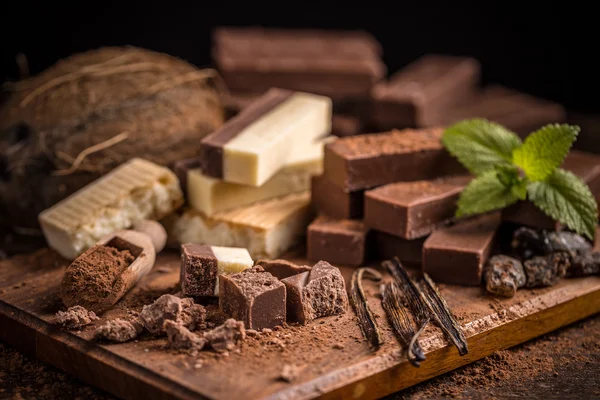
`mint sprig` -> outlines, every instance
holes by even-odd
[[[503,208],[522,200],[528,199],[547,215],[576,232],[593,239],[598,216],[598,207],[595,199],[586,183],[574,174],[559,168],[580,131],[579,127],[563,124],[549,124],[530,134],[523,143],[515,133],[498,124],[482,119],[471,119],[462,121],[446,129],[442,138],[443,143],[447,150],[461,162],[475,177],[465,189],[458,200],[457,216],[469,216]]]

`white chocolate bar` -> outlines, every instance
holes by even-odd
[[[170,170],[143,159],[135,158],[122,165],[41,213],[38,218],[43,232],[48,244],[65,258],[72,260],[99,241],[103,237],[113,232],[131,227],[134,222],[146,219],[158,220],[173,212],[183,204],[183,196],[176,175]]]
[[[215,214],[209,217],[189,208],[167,228],[172,241],[179,244],[188,243],[196,243],[216,246],[239,247],[247,248],[252,258],[277,258],[292,246],[298,243],[305,233],[307,227],[313,216],[309,206],[310,200],[310,193],[305,191],[256,203],[251,205]]]

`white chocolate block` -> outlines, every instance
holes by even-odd
[[[217,259],[218,265],[218,274],[231,274],[239,272],[252,267],[254,262],[247,249],[243,248],[211,246],[211,250]],[[219,292],[219,287],[218,276],[215,288],[215,296],[218,296]]]
[[[216,179],[203,174],[200,169],[192,169],[187,172],[187,192],[188,202],[192,208],[209,216],[219,212],[225,211],[255,203],[264,200],[310,189],[310,180],[312,175],[320,175],[322,171],[324,146],[330,139],[313,142],[308,148],[295,151],[287,164],[262,186],[256,187],[231,183]]]
[[[49,245],[67,259],[74,259],[105,236],[115,231],[131,227],[135,221],[147,219],[158,220],[173,212],[183,204],[183,196],[176,175],[169,169],[140,158],[134,158],[41,213],[38,218],[45,237]]]
[[[305,234],[306,228],[313,217],[310,207],[310,192],[299,192],[223,212],[217,213],[210,217],[189,208],[167,228],[171,240],[176,243],[196,243],[216,246],[239,247],[247,248],[252,258],[277,258],[287,250],[300,241]]]

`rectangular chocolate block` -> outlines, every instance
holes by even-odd
[[[219,275],[235,273],[242,271],[253,266],[253,261],[246,249],[242,248],[233,248],[193,244],[188,243],[181,245],[181,273],[180,282],[182,291],[185,296],[219,296]]]
[[[501,220],[499,212],[480,216],[460,222],[452,226],[434,231],[424,243],[423,250],[422,270],[438,282],[467,285],[481,285],[482,270],[491,252]]]
[[[440,140],[444,129],[438,128],[417,130],[394,130],[383,133],[360,135],[339,139],[327,145],[325,149],[324,166],[324,176],[333,183],[347,191],[355,191],[363,189],[367,189],[394,182],[430,179],[446,175],[454,175],[466,171],[444,148]]]
[[[354,136],[363,133],[363,126],[362,121],[358,117],[349,115],[339,114],[333,114],[332,121],[332,135],[340,137]]]
[[[324,261],[320,261],[312,267],[310,271],[295,275],[282,280],[286,287],[287,297],[287,320],[304,324],[321,317],[344,314],[347,310],[349,304],[344,279],[339,269]]]
[[[416,264],[421,264],[422,260],[422,250],[426,237],[412,240],[403,239],[399,237],[382,232],[376,231],[371,231],[371,242],[373,243],[374,257],[379,260],[387,260],[397,256],[403,263]]]
[[[597,201],[600,201],[600,156],[576,150],[572,150],[567,156],[561,167],[577,175],[583,179],[590,188]],[[561,229],[561,225],[548,216],[528,201],[521,201],[503,210],[502,217],[504,221],[511,222],[519,225],[523,225],[539,229],[556,230]]]
[[[271,329],[282,325],[286,320],[286,290],[285,285],[272,275],[259,266],[251,268],[235,274],[219,276],[219,306],[222,312],[227,316],[243,322],[246,329],[262,330],[267,328]]]
[[[480,77],[480,64],[472,58],[430,54],[420,58],[392,76],[388,82],[381,82],[374,87],[371,94],[373,103],[372,114],[372,122],[380,129],[386,130],[396,128],[431,126],[428,121],[448,106],[465,100],[476,90]]]
[[[360,266],[365,262],[368,245],[368,230],[362,222],[357,220],[340,220],[324,216],[320,216],[310,224],[307,230],[307,258],[314,262],[322,260],[327,261],[333,264],[352,266]]]
[[[259,266],[263,268],[265,272],[268,272],[277,278],[281,280],[304,272],[310,271],[311,267],[304,265],[297,265],[286,260],[280,259],[274,260],[260,260],[255,263],[255,266]]]
[[[566,111],[561,105],[500,86],[491,86],[486,88],[466,102],[445,109],[428,121],[426,126],[447,126],[462,120],[479,117],[499,123],[523,137],[549,123],[561,123],[566,121]]]
[[[363,32],[347,32],[300,30],[289,30],[250,28],[224,28],[216,31],[213,52],[213,58],[228,87],[235,91],[263,91],[272,87],[276,87],[325,95],[333,98],[356,97],[365,97],[373,85],[385,75],[386,68],[380,57],[381,50],[379,45],[371,35]]]
[[[272,89],[255,102],[201,141],[200,146],[203,173],[208,176],[229,182],[253,186],[261,186],[286,164],[293,152],[300,152],[331,131],[331,99],[322,96],[276,89]]]
[[[363,207],[364,191],[347,192],[342,188],[334,184],[322,175],[311,177],[311,199],[312,203],[318,211],[329,216],[340,219],[350,219],[361,218],[363,214]]]
[[[240,247],[247,248],[253,258],[276,258],[293,246],[299,243],[305,236],[306,228],[314,216],[310,206],[310,196],[308,192],[298,192],[282,197],[266,200],[242,207],[217,213],[210,217],[191,209],[187,209],[166,227],[171,242],[180,243],[199,243],[220,246]]]
[[[367,227],[401,237],[405,239],[416,239],[427,235],[433,230],[454,216],[456,208],[456,203],[462,191],[472,178],[468,176],[458,176],[432,180],[394,183],[382,186],[365,192],[365,203],[364,222]]]

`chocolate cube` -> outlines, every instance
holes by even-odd
[[[368,230],[361,221],[355,220],[335,219],[324,216],[320,216],[310,224],[307,230],[307,255],[309,260],[314,261],[324,260],[336,264],[351,266],[361,266],[365,260],[366,245],[368,233]]]
[[[311,270],[282,280],[286,287],[287,293],[287,315],[288,321],[294,321],[305,324],[317,318],[342,314],[346,312],[348,305],[348,298],[344,279],[339,269],[324,261],[321,261],[313,266]]]
[[[259,266],[241,272],[229,275],[221,275],[219,281],[219,290],[220,294],[219,303],[220,309],[229,316],[244,323],[246,328],[258,330],[282,325],[286,319],[286,290],[283,283]]]

